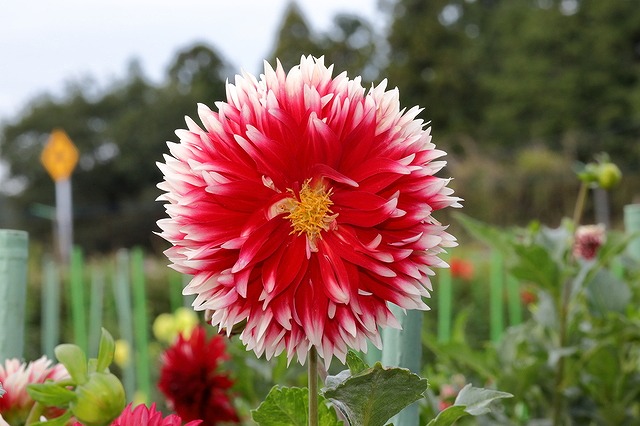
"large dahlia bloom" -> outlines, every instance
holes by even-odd
[[[161,369],[158,387],[168,400],[170,406],[184,421],[197,420],[202,420],[205,425],[212,426],[222,423],[237,423],[239,419],[230,397],[230,390],[233,384],[227,373],[221,370],[221,364],[228,359],[224,337],[217,335],[207,339],[204,327],[199,326],[190,331],[189,335],[179,334],[177,341],[162,354],[161,361]]]
[[[165,252],[177,271],[194,276],[183,292],[196,295],[194,309],[213,311],[212,324],[230,332],[236,324],[247,321],[240,339],[259,356],[271,357],[285,351],[290,361],[296,354],[302,363],[312,344],[326,361],[335,355],[344,362],[348,348],[365,351],[367,339],[380,346],[379,328],[398,325],[388,306],[392,303],[406,309],[428,309],[422,298],[430,296],[432,268],[447,265],[436,256],[456,241],[432,215],[435,210],[460,205],[445,179],[434,176],[446,163],[435,160],[445,154],[431,142],[430,130],[417,116],[420,108],[400,109],[398,89],[386,91],[386,80],[366,92],[358,78],[352,80],[344,73],[332,78],[332,66],[326,67],[322,58],[303,57],[300,64],[286,73],[279,62],[275,70],[267,63],[259,80],[246,72],[227,85],[227,101],[216,103],[217,113],[200,104],[198,111],[203,128],[187,117],[187,129],[175,131],[181,143],[169,143],[170,153],[159,166],[166,179],[159,184],[169,217],[158,222],[163,237],[174,245]]]
[[[26,363],[14,358],[5,360],[4,364],[0,364],[0,381],[6,393],[0,399],[0,414],[6,422],[12,425],[17,425],[24,424],[33,405],[34,401],[27,392],[27,386],[30,384],[43,383],[47,380],[57,381],[69,377],[66,368],[61,364],[52,365],[52,361],[44,356],[37,360]],[[55,409],[50,413],[45,413],[50,417],[54,417],[62,413]]]

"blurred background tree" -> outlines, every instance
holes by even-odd
[[[576,161],[590,162],[595,154],[606,150],[624,172],[623,184],[611,196],[613,223],[619,223],[622,205],[639,200],[640,164],[640,13],[636,0],[527,0],[382,0],[380,4],[385,23],[371,23],[356,15],[338,15],[324,32],[311,28],[294,0],[285,11],[269,61],[279,58],[285,69],[299,62],[300,55],[324,55],[326,63],[334,63],[336,73],[346,69],[350,77],[362,74],[365,87],[387,76],[391,87],[398,85],[403,106],[424,106],[421,117],[431,122],[436,144],[449,152],[447,174],[456,177],[453,185],[465,201],[466,214],[500,225],[523,224],[535,218],[554,225],[569,214],[579,184],[572,170]],[[131,63],[124,79],[100,91],[89,78],[70,85],[62,99],[44,95],[34,99],[22,116],[0,128],[0,148],[8,165],[13,189],[0,191],[0,226],[27,229],[35,240],[48,241],[51,228],[44,206],[54,205],[53,183],[39,164],[39,155],[52,129],[61,126],[79,147],[82,157],[73,177],[76,241],[90,251],[140,244],[153,247],[164,243],[152,236],[156,220],[164,215],[162,205],[154,201],[159,192],[155,187],[161,176],[155,164],[166,151],[165,140],[176,140],[174,129],[184,127],[184,115],[195,117],[198,101],[209,105],[225,96],[224,82],[238,71],[210,46],[199,42],[177,52],[162,85],[151,85],[136,62]],[[584,220],[594,219],[588,210]]]

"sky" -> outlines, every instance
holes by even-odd
[[[130,60],[140,60],[144,74],[152,81],[159,84],[176,52],[197,42],[205,42],[214,48],[239,71],[243,69],[259,75],[263,60],[274,46],[276,34],[289,0],[32,0],[28,1],[4,0],[0,5],[0,122],[16,119],[30,100],[40,94],[61,94],[70,82],[91,78],[95,79],[98,85],[108,87],[109,83],[125,77]],[[319,32],[328,31],[334,14],[345,12],[358,14],[376,25],[381,19],[375,0],[296,0],[312,29]]]

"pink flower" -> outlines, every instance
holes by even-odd
[[[431,213],[449,206],[460,207],[459,200],[447,186],[449,180],[434,176],[447,162],[434,160],[446,154],[431,143],[430,129],[417,117],[420,108],[400,109],[398,89],[386,91],[386,81],[366,91],[358,78],[350,81],[345,72],[332,78],[332,67],[326,67],[322,58],[303,57],[300,64],[286,73],[278,62],[275,71],[268,63],[259,79],[245,73],[227,86],[227,101],[216,103],[217,113],[200,104],[198,112],[204,128],[187,118],[187,130],[176,130],[181,144],[169,143],[170,153],[159,166],[166,179],[159,184],[169,217],[158,222],[162,236],[174,246],[166,251],[174,269],[194,277],[183,292],[196,295],[195,310],[213,310],[212,323],[227,331],[246,319],[246,327],[239,337],[251,351],[269,358],[285,351],[290,361],[296,354],[302,363],[312,344],[325,361],[335,355],[344,362],[348,348],[366,350],[368,339],[380,347],[379,327],[399,326],[388,306],[389,302],[406,309],[428,309],[422,298],[430,296],[432,268],[446,266],[437,255],[457,243]]]
[[[170,405],[182,419],[187,420],[201,419],[207,426],[213,426],[220,423],[237,423],[239,419],[230,399],[229,392],[233,384],[226,373],[220,370],[221,363],[229,358],[225,349],[225,340],[222,336],[216,335],[207,340],[205,329],[201,327],[196,327],[187,338],[184,334],[180,334],[176,342],[162,355],[160,376],[158,387],[167,398]]]
[[[10,424],[24,424],[31,408],[34,402],[27,392],[27,385],[35,383],[43,383],[47,380],[50,379],[55,381],[69,377],[65,367],[61,364],[51,365],[52,361],[43,356],[37,360],[28,363],[24,363],[17,359],[7,359],[4,363],[4,365],[0,364],[0,381],[6,392],[0,399],[0,413],[6,422]]]
[[[598,250],[604,243],[606,239],[606,228],[600,224],[598,225],[589,225],[579,226],[576,231],[573,249],[573,253],[576,258],[581,258],[587,260],[593,259],[596,255]]]
[[[111,423],[111,426],[182,426],[182,420],[178,415],[172,414],[164,418],[162,412],[156,410],[156,406],[154,402],[149,408],[143,404],[136,406],[134,410],[131,403],[125,408],[120,416]],[[187,423],[183,426],[197,426],[201,424],[202,420],[195,420]]]

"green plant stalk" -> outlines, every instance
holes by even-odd
[[[565,362],[565,357],[560,355],[556,368],[556,374],[554,387],[553,406],[553,425],[558,426],[563,425],[564,401],[563,388],[564,384]],[[559,309],[559,337],[558,341],[559,349],[563,349],[566,345],[567,335],[567,325],[571,288],[571,281],[567,280],[563,286]]]
[[[452,296],[452,279],[450,269],[448,268],[440,271],[440,280],[437,294],[438,298],[438,322],[437,333],[438,342],[443,343],[448,343],[451,338]]]
[[[143,399],[145,403],[149,400],[151,391],[151,383],[149,367],[149,355],[148,346],[149,342],[148,333],[148,324],[146,300],[145,289],[144,264],[144,255],[141,248],[132,249],[131,258],[132,285],[133,289],[134,323],[135,332],[136,366],[137,383],[138,388],[143,394]]]
[[[491,255],[490,290],[490,331],[491,341],[495,343],[499,342],[502,336],[504,328],[503,307],[504,268],[502,255],[496,250],[494,250]]]
[[[573,221],[575,227],[579,226],[580,221],[582,216],[587,195],[588,184],[582,181],[581,184],[575,206],[574,208]]]
[[[31,409],[25,422],[25,426],[27,426],[31,425],[40,421],[40,417],[44,414],[45,407],[41,404],[38,402],[34,402],[34,403]]]
[[[308,412],[308,426],[318,426],[318,371],[317,373],[318,365],[318,358],[315,346],[311,346],[308,356],[308,403],[309,407]]]
[[[83,277],[83,254],[81,248],[74,246],[71,256],[71,276],[70,274],[73,327],[75,343],[86,353],[88,348],[87,339],[87,318],[85,306],[84,286]]]

